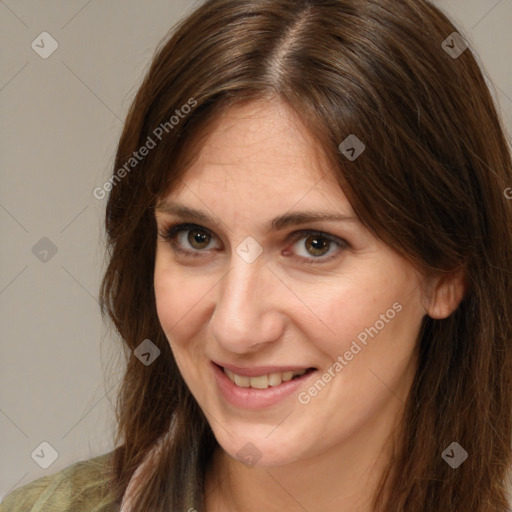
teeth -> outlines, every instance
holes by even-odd
[[[263,375],[263,376],[254,377],[250,377],[250,387],[256,388],[259,389],[265,389],[269,387],[269,379],[267,375]]]
[[[284,381],[288,381],[292,379],[294,374],[293,371],[289,371],[287,372],[283,372],[282,376],[282,380]]]
[[[280,373],[271,373],[268,378],[268,384],[271,386],[277,386],[281,384],[282,382],[282,374]]]
[[[249,387],[250,385],[250,378],[246,376],[244,376],[234,375],[234,383],[239,386],[242,387]]]
[[[230,380],[238,386],[246,388],[250,387],[258,389],[267,389],[269,386],[274,387],[279,385],[283,382],[286,382],[290,380],[295,376],[300,376],[305,374],[306,370],[289,371],[280,373],[272,373],[268,375],[256,376],[257,377],[240,376],[225,368],[223,370]]]

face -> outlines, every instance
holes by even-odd
[[[162,200],[155,212],[159,231],[154,279],[158,315],[183,378],[205,414],[221,447],[235,459],[263,466],[279,465],[313,457],[350,441],[367,431],[388,430],[407,394],[414,376],[416,340],[425,311],[419,272],[361,225],[310,135],[283,104],[252,104],[231,109],[218,123],[177,188]],[[229,376],[221,368],[232,368]]]

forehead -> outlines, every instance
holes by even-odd
[[[319,174],[321,154],[318,145],[294,113],[281,102],[277,101],[252,103],[241,106],[234,106],[218,119],[209,135],[201,148],[199,161],[226,167],[251,167],[259,170],[258,175],[263,173],[270,178],[276,174],[273,169],[294,166],[299,172],[306,168]]]
[[[199,195],[204,198],[213,195],[237,192],[238,199],[247,201],[251,198],[263,200],[268,208],[272,204],[290,207],[300,202],[312,205],[320,200],[325,204],[337,207],[344,206],[347,212],[351,211],[349,204],[334,176],[335,171],[319,143],[292,110],[283,103],[276,100],[231,107],[211,126],[208,134],[196,149],[198,154],[193,163],[181,177],[182,184],[169,194],[168,198],[194,198],[189,196]]]

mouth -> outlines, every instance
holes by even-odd
[[[231,383],[240,388],[250,388],[262,390],[279,387],[286,382],[305,379],[311,373],[317,370],[313,367],[292,369],[289,367],[283,367],[284,371],[278,371],[281,369],[269,368],[239,368],[231,366],[230,368],[213,363],[217,368],[221,370]],[[271,369],[275,371],[268,371]]]
[[[277,406],[297,393],[302,386],[307,386],[310,379],[314,379],[318,371],[314,367],[273,366],[242,368],[227,364],[220,364],[212,361],[211,365],[217,390],[226,403],[239,410],[249,410],[258,411]]]

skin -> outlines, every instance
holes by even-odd
[[[439,319],[451,313],[462,299],[462,286],[456,281],[428,280],[392,249],[373,236],[357,219],[348,222],[324,221],[288,226],[273,233],[268,227],[271,220],[284,214],[306,211],[342,213],[356,217],[310,133],[286,107],[277,101],[234,107],[218,121],[180,185],[163,199],[205,212],[217,220],[218,226],[169,213],[161,203],[155,211],[159,232],[163,234],[169,225],[189,221],[209,230],[212,236],[200,245],[186,230],[172,240],[158,237],[154,279],[158,315],[182,375],[209,422],[219,444],[205,481],[206,511],[370,511],[370,498],[389,456],[390,436],[400,419],[416,368],[416,349],[421,320],[427,313]],[[236,408],[226,403],[216,386],[210,366],[211,358],[241,366],[292,365],[318,368],[315,380],[329,369],[364,329],[374,325],[397,302],[403,307],[307,405],[299,403],[296,393],[272,407],[257,411]],[[247,263],[235,250],[247,236],[254,237],[263,251],[253,263]],[[321,238],[320,253],[306,234],[292,235],[308,228],[348,242],[342,246]],[[246,465],[237,453],[250,441],[262,455],[253,467]],[[299,391],[307,390],[313,383],[308,381]],[[179,253],[177,246],[196,254]]]

